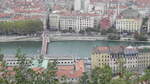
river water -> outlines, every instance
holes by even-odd
[[[60,41],[56,42],[53,42],[49,43],[48,50],[49,48],[48,53],[48,55],[53,56],[67,56],[82,57],[82,58],[85,57],[90,57],[91,53],[93,48],[97,46],[108,46],[123,45],[127,45],[125,46],[131,45],[135,46],[137,45],[141,46],[139,45],[150,45],[150,43],[142,42],[143,43],[133,42],[121,42],[105,41]],[[39,42],[30,41],[27,41],[23,42],[1,42],[0,45],[1,50],[2,48],[2,53],[7,54],[5,55],[10,55],[14,54],[14,55],[16,54],[16,50],[19,48],[20,48],[22,52],[28,55],[37,55],[39,54],[41,49],[41,44],[43,43]]]

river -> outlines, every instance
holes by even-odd
[[[49,43],[48,50],[49,48],[48,53],[48,55],[53,56],[67,56],[82,57],[82,58],[85,57],[90,57],[90,55],[92,51],[93,48],[97,46],[107,46],[124,45],[133,45],[133,46],[137,45],[141,46],[139,45],[150,45],[150,43],[142,42],[138,43],[140,42],[121,42],[117,41],[119,42],[109,41],[59,41],[57,42],[53,42]],[[42,44],[40,41],[36,42],[38,41],[33,42],[35,41],[22,41],[24,42],[20,41],[22,42],[0,42],[0,48],[2,49],[2,53],[6,54],[7,55],[13,55],[11,54],[15,55],[17,49],[20,48],[22,52],[28,55],[38,55],[40,53],[41,45]]]

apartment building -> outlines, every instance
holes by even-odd
[[[81,30],[85,30],[87,28],[94,28],[94,17],[86,16],[80,16],[76,15],[78,16],[63,16],[60,18],[60,22],[61,30],[65,30],[66,28],[66,30],[71,29],[76,30],[74,31],[79,32]]]
[[[141,71],[147,68],[147,66],[150,66],[150,47],[148,45],[147,47],[143,46],[141,47],[139,47],[139,52],[140,52],[138,56],[139,56],[138,59],[139,57],[138,63],[139,63],[138,67],[139,71]]]
[[[60,23],[59,25],[60,19],[60,15],[58,14],[50,14],[49,18],[51,19],[49,19],[50,21],[49,20],[50,28],[54,29],[55,30],[59,30],[59,27]]]
[[[76,59],[70,56],[47,56],[43,59],[41,59],[35,58],[37,59],[32,59],[28,58],[30,63],[29,62],[29,66],[27,66],[37,72],[43,70],[44,70],[48,68],[48,63],[51,62],[56,62],[57,72],[56,70],[56,75],[59,80],[59,81],[63,83],[64,81],[65,80],[61,80],[63,79],[61,78],[65,76],[66,78],[65,82],[66,80],[69,84],[70,82],[73,83],[77,84],[80,78],[81,76],[82,78],[84,71],[85,73],[85,69],[84,60],[78,59]],[[6,57],[5,55],[4,60],[5,61],[7,66],[10,67],[14,67],[19,65],[20,60],[16,58],[13,56],[11,56],[7,57],[9,56]]]
[[[134,8],[129,8],[125,10],[120,13],[120,14],[116,19],[116,28],[118,31],[119,32],[125,32],[123,31],[132,32],[130,33],[135,32],[140,32],[141,31],[142,19],[140,16],[140,15],[138,11],[133,9]]]
[[[148,49],[136,47],[128,46],[129,47],[121,46],[115,46],[111,47],[96,47],[93,51],[91,58],[92,66],[92,68],[99,67],[104,67],[102,66],[107,65],[111,67],[114,73],[116,73],[121,69],[120,67],[121,62],[122,64],[122,68],[123,66],[126,70],[131,71],[137,72],[141,72],[146,68],[149,66],[150,66],[150,56],[149,54],[150,48]]]
[[[149,19],[147,23],[147,26],[146,30],[149,34],[150,30],[150,16]]]
[[[95,16],[96,16],[98,15],[87,14],[83,14],[69,13],[61,13],[59,14],[51,14],[50,17],[50,24],[51,28],[62,30],[71,30],[69,29],[76,31],[74,32],[79,32],[81,30],[85,30],[87,28],[94,28],[94,27],[96,24]]]

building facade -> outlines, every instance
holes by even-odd
[[[129,71],[140,72],[141,72],[146,68],[149,66],[150,66],[150,48],[147,48],[148,49],[144,50],[146,48],[143,48],[128,46],[129,47],[120,46],[116,47],[117,46],[113,47],[96,47],[93,51],[91,58],[92,62],[92,68],[99,67],[104,67],[102,66],[107,65],[111,67],[114,73],[116,73],[121,70],[121,67],[124,68]]]
[[[59,30],[59,26],[60,16],[59,14],[50,14],[49,19],[50,17],[49,21],[50,19],[49,24],[50,24],[50,28],[54,29],[55,30]]]
[[[119,32],[127,31],[128,32],[137,32],[135,31],[140,32],[141,29],[142,19],[117,19],[116,22],[116,28],[118,31]]]
[[[50,27],[56,30],[74,30],[75,32],[79,32],[81,30],[85,30],[87,28],[94,28],[96,24],[95,16],[93,15],[83,14],[79,14],[67,13],[69,14],[65,13],[63,14],[51,14],[50,17]]]
[[[147,29],[146,29],[149,34],[150,30],[150,16],[149,19],[147,23]]]
[[[67,30],[71,29],[77,31],[75,32],[79,32],[81,30],[85,30],[87,28],[94,28],[94,24],[95,26],[94,21],[94,17],[86,16],[62,16],[60,19],[60,24],[61,30]]]
[[[131,8],[129,8],[121,12],[119,16],[116,18],[116,28],[118,31],[119,32],[124,32],[124,31],[133,33],[134,32],[140,32],[141,31],[142,19],[140,16],[139,12],[138,11]]]

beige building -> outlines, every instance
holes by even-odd
[[[119,32],[127,31],[128,32],[137,32],[135,31],[140,32],[141,31],[142,19],[140,16],[140,15],[137,10],[131,9],[133,8],[129,8],[121,12],[119,16],[117,17],[116,22],[116,28],[118,31]]]
[[[150,66],[150,48],[141,48],[129,46],[127,47],[120,46],[118,46],[113,47],[96,47],[93,51],[91,58],[92,68],[99,67],[103,67],[101,66],[107,65],[111,67],[114,73],[117,73],[121,68],[120,69],[120,65],[122,62],[122,67],[126,68],[126,70],[131,71],[137,72],[141,72],[146,68],[149,66]]]
[[[149,34],[150,30],[150,16],[149,19],[147,23],[147,31]]]
[[[110,56],[109,52],[109,48],[107,47],[96,47],[93,51],[91,58],[92,68],[99,67],[103,67],[105,65],[109,65]]]

